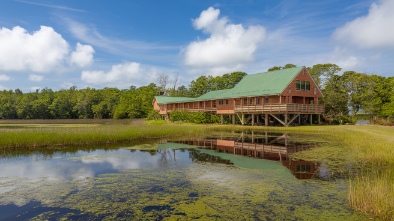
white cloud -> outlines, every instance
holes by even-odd
[[[254,55],[259,45],[265,38],[265,29],[261,26],[249,26],[248,28],[244,28],[242,24],[233,24],[229,22],[227,18],[219,18],[220,10],[211,7],[202,12],[198,18],[193,21],[193,25],[197,30],[201,30],[210,35],[207,39],[194,41],[187,46],[183,53],[184,57],[184,63],[188,66],[198,69],[205,68],[210,72],[217,72],[217,70],[233,70],[240,67],[244,64],[248,63],[254,60]],[[220,75],[224,73],[216,73]]]
[[[43,76],[32,74],[29,75],[29,80],[35,82],[39,82],[43,80]]]
[[[40,90],[42,88],[35,86],[34,86],[29,89],[32,91]]]
[[[64,82],[59,86],[63,89],[68,89],[72,87],[73,86],[74,86],[76,85],[70,82]]]
[[[0,89],[1,91],[6,90],[10,90],[8,88],[1,85],[0,84]]]
[[[91,65],[93,62],[93,55],[95,51],[94,50],[92,46],[88,45],[83,45],[78,42],[76,46],[76,50],[75,51],[71,53],[70,62],[72,64],[78,65],[79,67],[83,67]]]
[[[141,63],[131,62],[126,62],[121,64],[113,65],[110,71],[107,72],[103,71],[83,71],[81,75],[81,80],[87,83],[95,85],[99,85],[108,86],[109,83],[111,87],[112,86],[117,86],[123,88],[128,87],[132,85],[136,86],[145,85],[150,83],[155,82],[158,76],[158,71],[153,68],[141,67]]]
[[[0,74],[0,81],[6,81],[10,80],[10,77],[6,75],[2,74]]]
[[[393,26],[394,22],[394,0],[382,0],[377,3],[372,3],[368,15],[360,17],[354,20],[347,23],[343,26],[339,28],[334,32],[333,36],[335,40],[346,43],[349,43],[356,46],[360,48],[373,48],[394,47],[394,30]]]
[[[18,26],[17,26],[12,29],[2,28],[0,30],[0,70],[13,71],[23,71],[27,70],[37,72],[47,72],[61,65],[63,61],[69,52],[69,47],[67,42],[63,39],[61,35],[55,32],[53,28],[45,26],[41,26],[39,30],[31,34],[24,29]]]

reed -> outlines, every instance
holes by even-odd
[[[182,136],[196,136],[199,134],[203,134],[208,128],[197,125],[171,125],[167,124],[163,125],[153,125],[141,124],[137,125],[109,124],[110,125],[82,126],[77,126],[57,127],[51,126],[14,128],[10,129],[4,128],[0,129],[0,148],[27,147],[50,147],[62,145],[88,145],[108,143],[124,142],[136,140],[144,140],[166,138],[172,138]]]

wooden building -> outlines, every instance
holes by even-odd
[[[253,125],[258,124],[266,125],[281,124],[285,126],[292,124],[297,124],[295,125],[318,123],[320,122],[320,116],[324,111],[324,106],[319,103],[319,99],[323,97],[322,93],[304,66],[262,73],[245,76],[234,88],[209,92],[197,98],[178,97],[156,96],[152,102],[155,110],[167,118],[173,110],[185,110],[191,112],[207,112],[220,115],[223,123],[225,118],[230,122],[234,124],[238,121],[242,124],[249,124]],[[313,115],[316,116],[313,123]]]

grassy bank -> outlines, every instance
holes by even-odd
[[[143,122],[124,124],[125,123],[117,124],[112,123],[106,124],[80,124],[76,123],[62,124],[55,123],[45,124],[39,124],[35,122],[32,125],[25,122],[20,124],[9,123],[0,125],[0,148],[29,147],[47,147],[71,145],[89,145],[111,143],[135,141],[136,140],[147,140],[165,138],[172,138],[184,136],[197,136],[203,134],[207,128],[199,125],[186,125],[172,124],[152,125]]]

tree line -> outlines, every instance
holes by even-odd
[[[108,88],[100,89],[88,88],[78,89],[74,86],[68,89],[56,91],[46,88],[34,92],[24,93],[20,89],[0,91],[0,119],[90,119],[97,118],[101,119],[112,118],[118,119],[125,118],[144,118],[154,114],[152,103],[154,96],[159,95],[190,97],[197,97],[210,91],[233,88],[246,74],[245,72],[234,72],[215,77],[211,76],[201,76],[190,82],[189,86],[179,85],[179,74],[171,79],[168,75],[161,75],[156,82],[139,88],[132,86],[127,89]],[[331,119],[356,114],[362,112],[381,117],[394,117],[394,77],[386,77],[375,74],[360,73],[353,71],[346,71],[340,74],[342,69],[334,64],[317,64],[307,68],[314,80],[322,90],[324,97],[320,102],[325,105],[324,119]],[[271,71],[294,67],[294,64],[287,64],[283,66],[276,66],[269,69]]]

